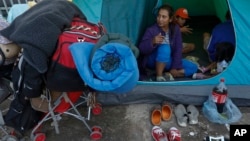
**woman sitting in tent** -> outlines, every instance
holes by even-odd
[[[182,38],[181,34],[180,27],[173,23],[173,18],[174,12],[172,7],[168,5],[162,5],[158,11],[157,19],[157,23],[156,23],[147,29],[139,45],[139,49],[142,56],[142,59],[140,63],[142,71],[143,71],[147,68],[152,69],[156,71],[156,81],[167,81],[171,76],[176,77],[185,77],[192,76],[197,70],[197,65],[189,61],[182,58]],[[163,73],[167,71],[171,73]]]

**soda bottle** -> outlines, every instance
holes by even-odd
[[[216,103],[217,109],[219,113],[223,113],[223,109],[226,101],[227,95],[228,94],[227,87],[226,87],[224,78],[221,78],[219,84],[213,88],[212,97],[213,97],[213,101]]]

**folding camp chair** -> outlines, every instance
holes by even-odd
[[[45,94],[46,96],[49,101],[49,112],[45,114],[45,115],[33,129],[30,135],[30,138],[34,141],[45,141],[46,137],[47,136],[43,133],[39,132],[41,126],[44,122],[49,120],[52,119],[52,125],[54,126],[56,134],[60,134],[58,123],[59,120],[62,119],[61,115],[64,114],[70,115],[83,122],[83,123],[87,128],[89,130],[91,139],[93,140],[97,140],[101,138],[102,136],[102,129],[98,126],[93,126],[92,128],[87,124],[86,120],[90,120],[91,114],[92,112],[95,116],[96,115],[100,114],[102,110],[101,105],[102,104],[97,103],[95,97],[95,92],[86,90],[88,91],[67,92],[62,92],[62,94],[54,101],[52,100],[53,94],[47,89],[46,88]],[[79,106],[84,104],[87,104],[88,110],[87,115],[86,117],[82,116],[80,112],[77,109],[78,105]]]

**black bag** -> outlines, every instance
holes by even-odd
[[[14,90],[14,100],[11,102],[9,110],[5,116],[4,115],[4,120],[7,126],[13,127],[14,129],[18,131],[23,135],[26,130],[30,129],[36,125],[41,118],[43,113],[35,110],[31,107],[30,100],[24,97],[36,97],[41,95],[42,87],[42,81],[41,74],[40,74],[32,67],[21,57],[18,63],[14,68],[12,72],[12,79]]]
[[[21,98],[25,96],[19,95],[20,96],[16,97],[15,98],[11,103],[10,108],[6,115],[4,117],[5,124],[13,128],[22,134],[26,133],[24,132],[34,127],[39,122],[41,118],[43,113],[35,110],[31,107],[30,102]]]

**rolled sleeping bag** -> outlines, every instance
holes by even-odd
[[[99,91],[109,92],[117,94],[122,94],[131,91],[135,87],[137,82],[139,78],[139,72],[136,58],[131,49],[127,45],[120,43],[109,43],[105,44],[98,48],[97,47],[93,53],[93,50],[96,44],[85,42],[80,43],[76,43],[72,44],[69,48],[73,57],[77,69],[81,77],[86,84],[92,88]]]
[[[92,50],[91,57],[90,59],[94,58],[92,57],[96,50],[104,45],[108,43],[120,43],[125,45],[131,49],[133,53],[136,58],[139,56],[139,52],[138,47],[137,47],[133,44],[129,38],[122,34],[116,33],[106,33],[108,34],[104,34],[95,45],[93,49]]]

